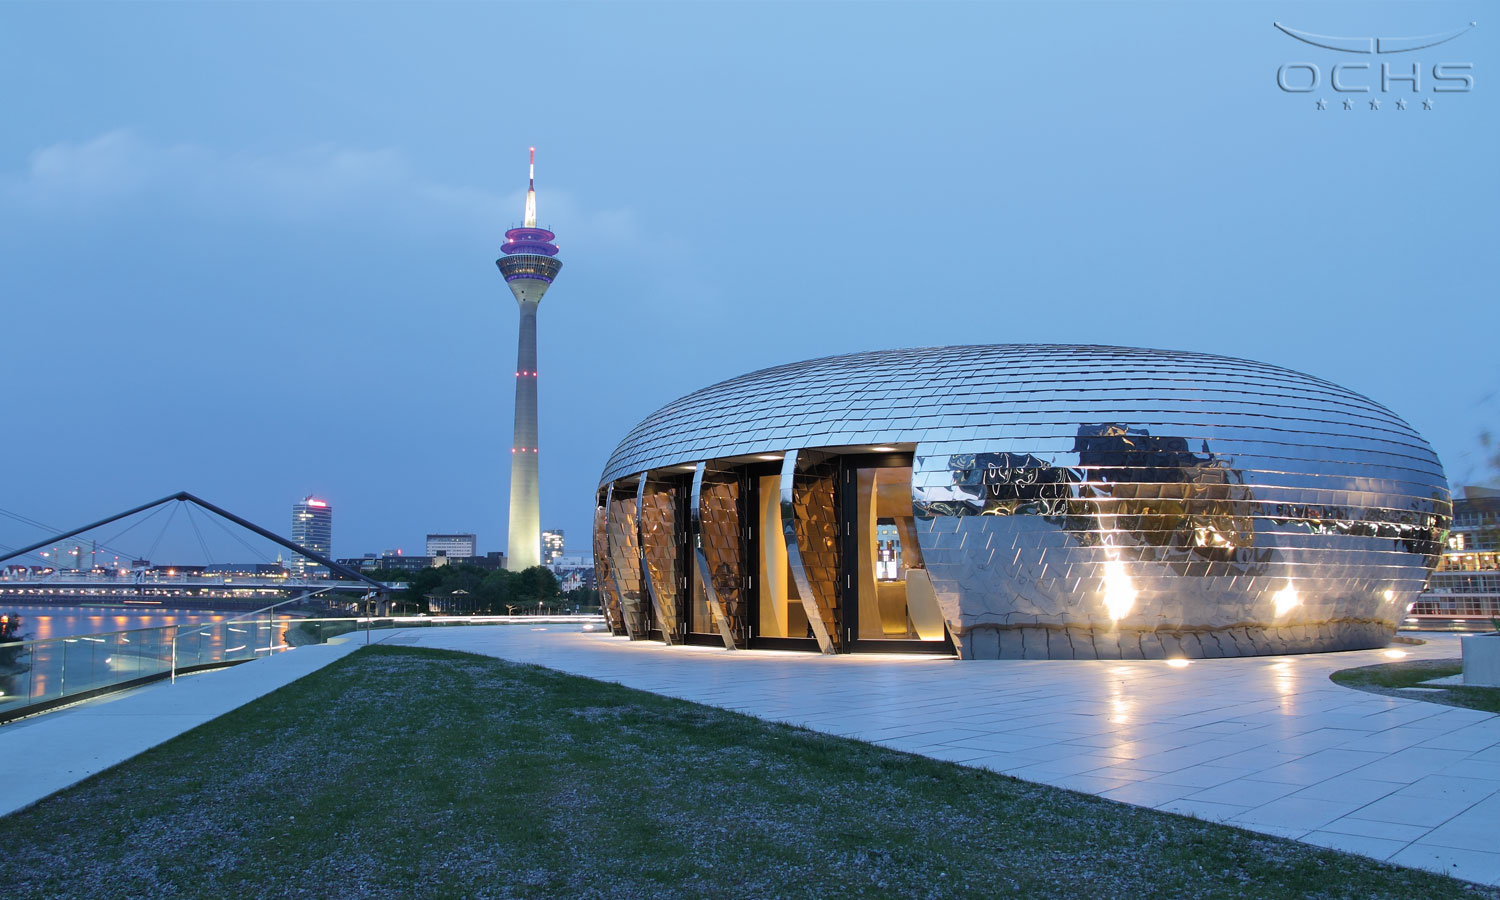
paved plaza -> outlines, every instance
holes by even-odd
[[[822,656],[685,647],[670,648],[598,634],[502,627],[412,629],[390,634],[384,642],[460,650],[531,663],[662,694],[1143,806],[1204,818],[1490,884],[1500,884],[1500,715],[1341,688],[1327,678],[1335,670],[1405,658],[1458,657],[1458,641],[1450,636],[1434,636],[1424,645],[1395,645],[1392,650],[1194,661],[1178,668],[1161,661],[978,661],[875,655]]]

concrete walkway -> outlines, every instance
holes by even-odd
[[[124,693],[106,696],[61,710],[0,725],[0,760],[9,776],[4,794],[0,794],[0,815],[12,813],[298,679],[329,664],[364,645],[362,640],[303,647],[245,664],[180,677],[176,683],[160,682]]]
[[[664,646],[560,629],[472,627],[404,630],[388,633],[383,642],[459,650],[525,662],[861,740],[1143,806],[1181,813],[1500,886],[1500,716],[1346,689],[1327,680],[1337,669],[1407,658],[1458,657],[1458,641],[1450,636],[1382,651],[1197,661],[1176,669],[1161,661],[975,661],[872,655],[835,657]]]

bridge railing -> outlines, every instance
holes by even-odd
[[[239,573],[165,574],[151,573],[121,575],[112,573],[56,572],[41,574],[17,574],[0,572],[0,586],[12,586],[17,588],[98,587],[133,588],[137,586],[240,586],[273,587],[280,589],[325,589],[368,590],[369,586],[364,583],[331,579]],[[391,589],[403,589],[407,582],[389,582],[384,585]]]
[[[228,621],[164,626],[26,641],[0,643],[0,722],[193,671],[242,663],[301,646],[325,643],[342,636],[369,643],[371,631],[402,627],[474,624],[543,624],[604,625],[601,616],[449,616],[310,618],[273,614]]]

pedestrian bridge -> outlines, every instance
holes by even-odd
[[[0,574],[0,602],[71,605],[95,602],[107,602],[149,606],[172,606],[210,602],[273,601],[297,596],[317,594],[330,601],[328,595],[341,592],[363,594],[371,590],[371,585],[361,582],[322,578],[221,573],[175,574],[144,572],[123,575],[79,572],[56,572],[45,574]],[[403,590],[406,584],[382,583],[387,590]]]

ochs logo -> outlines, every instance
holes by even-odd
[[[1283,92],[1298,94],[1315,92],[1324,85],[1341,94],[1372,93],[1469,93],[1474,87],[1473,62],[1435,62],[1430,64],[1420,58],[1396,55],[1429,50],[1459,38],[1478,25],[1474,21],[1462,28],[1445,33],[1400,37],[1343,37],[1318,34],[1297,30],[1277,22],[1273,26],[1286,35],[1304,44],[1338,53],[1367,57],[1363,59],[1335,57],[1317,62],[1287,62],[1277,70],[1277,84]],[[1369,99],[1369,109],[1380,110],[1380,99]],[[1354,109],[1354,100],[1346,97],[1342,101],[1345,109]],[[1406,110],[1406,99],[1397,98],[1396,109]],[[1434,109],[1433,99],[1423,99],[1423,109]],[[1326,100],[1318,100],[1317,109],[1326,109]]]

